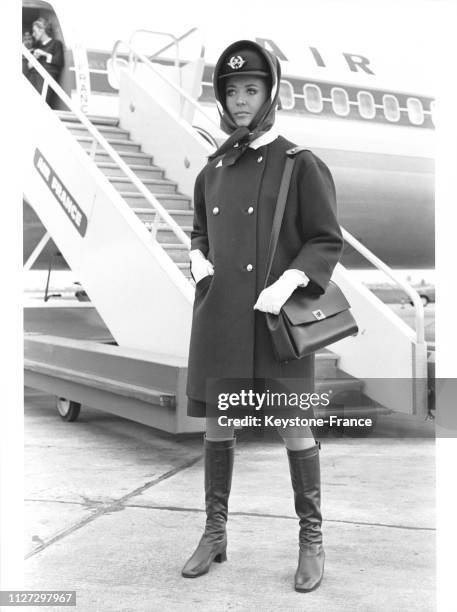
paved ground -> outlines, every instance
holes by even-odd
[[[324,533],[327,557],[325,577],[320,589],[310,594],[298,594],[291,588],[297,555],[296,539],[298,530],[284,449],[276,439],[254,438],[243,431],[238,442],[230,508],[228,562],[213,565],[209,574],[194,581],[180,577],[180,569],[198,541],[204,520],[202,488],[201,437],[178,440],[143,426],[84,407],[77,423],[65,423],[57,416],[51,397],[28,390],[26,397],[26,589],[76,589],[78,609],[85,612],[202,611],[272,611],[429,612],[435,609],[434,441],[430,439],[371,439],[327,438],[322,445]]]

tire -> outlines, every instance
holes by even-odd
[[[77,402],[61,397],[57,397],[57,408],[59,416],[65,421],[70,422],[76,421],[79,417],[81,405]]]

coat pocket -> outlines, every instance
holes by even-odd
[[[195,288],[196,292],[201,290],[202,288],[206,288],[211,282],[213,275],[209,274],[202,278],[196,283]]]

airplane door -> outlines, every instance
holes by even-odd
[[[66,93],[73,98],[78,95],[81,109],[85,112],[84,101],[87,105],[87,100],[89,93],[88,75],[87,64],[87,58],[79,48],[78,59],[78,66],[82,67],[79,76],[83,75],[83,78],[77,78],[75,71],[75,54],[68,40],[65,40],[61,23],[54,8],[51,3],[40,0],[23,0],[22,5],[22,31],[32,31],[32,25],[35,20],[42,17],[48,20],[51,24],[52,28],[52,32],[51,36],[61,41],[64,49],[64,65],[59,79],[59,83]],[[60,100],[56,100],[59,109],[67,110],[65,106]],[[84,91],[84,96],[79,95],[82,84]]]

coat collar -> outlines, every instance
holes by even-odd
[[[253,140],[249,143],[248,148],[251,148],[255,150],[265,145],[269,144],[278,138],[279,134],[275,127],[269,128],[269,130]],[[218,168],[221,167],[231,165],[237,160],[235,159],[231,159],[230,154],[226,155],[220,156],[214,160],[214,167]]]
[[[279,135],[277,131],[274,126],[266,132],[262,134],[251,142],[249,145],[250,148],[256,149],[260,147],[268,144],[274,141]]]

